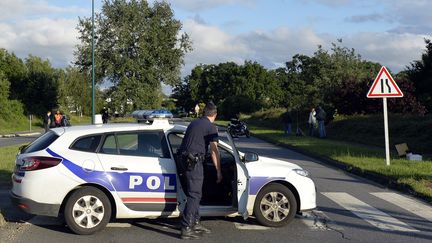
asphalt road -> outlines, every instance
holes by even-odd
[[[0,138],[0,147],[11,146],[11,145],[24,144],[29,143],[36,139],[39,136],[29,136],[27,137],[18,137],[4,138]]]
[[[252,218],[246,222],[239,218],[204,218],[203,223],[212,229],[213,233],[202,238],[201,242],[356,242],[432,242],[432,207],[410,197],[391,190],[364,179],[330,167],[318,161],[287,149],[276,146],[255,138],[240,138],[235,141],[240,150],[256,151],[261,156],[266,156],[293,162],[310,171],[317,187],[317,196],[318,208],[311,212],[299,216],[288,226],[281,228],[268,228],[259,226]],[[15,215],[14,221],[19,223],[10,223],[0,231],[0,242],[130,242],[172,242],[179,241],[178,219],[160,220],[152,220],[144,219],[132,221],[123,221],[112,223],[105,230],[90,236],[80,236],[73,234],[58,219],[38,216],[32,218],[25,215]],[[0,196],[5,201],[3,192]]]

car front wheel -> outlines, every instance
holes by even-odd
[[[109,222],[111,215],[111,205],[109,199],[103,192],[96,188],[92,187],[83,187],[72,193],[66,203],[64,211],[65,222],[74,233],[82,235],[87,235],[92,234],[104,228]]]
[[[286,225],[292,221],[295,216],[297,209],[297,203],[295,197],[291,191],[286,187],[280,184],[270,184],[259,192],[256,198],[254,208],[254,214],[259,223],[265,226],[274,227],[281,227]]]

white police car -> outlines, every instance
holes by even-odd
[[[15,171],[12,176],[13,184],[10,197],[20,208],[31,214],[64,217],[66,223],[72,231],[78,234],[91,234],[105,227],[110,220],[123,218],[143,218],[178,217],[185,206],[185,198],[176,171],[176,165],[173,157],[182,140],[186,127],[170,124],[165,120],[156,120],[151,124],[112,124],[66,127],[53,129],[26,147],[17,155]],[[254,215],[261,224],[275,227],[284,226],[292,220],[297,212],[316,208],[316,195],[314,182],[310,179],[307,171],[292,163],[258,156],[256,153],[239,153],[228,134],[225,142],[221,140],[219,144],[223,177],[223,182],[217,184],[215,168],[209,159],[204,166],[205,177],[200,212],[202,216],[242,216],[246,219],[250,215]]]

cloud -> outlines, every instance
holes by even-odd
[[[411,62],[420,58],[421,54],[425,47],[424,40],[425,35],[409,34],[403,34],[387,32],[380,33],[376,32],[359,33],[342,36],[336,36],[332,34],[315,32],[311,29],[306,28],[294,29],[286,27],[281,27],[268,31],[258,30],[243,34],[239,34],[235,35],[226,33],[217,27],[196,22],[192,19],[188,19],[185,23],[185,31],[190,34],[193,43],[194,51],[186,55],[185,60],[186,65],[182,72],[183,76],[190,74],[190,71],[198,64],[216,64],[231,61],[241,64],[246,60],[256,61],[266,67],[272,69],[280,66],[291,59],[293,55],[298,54],[312,55],[317,49],[318,45],[322,45],[326,49],[331,48],[331,43],[336,42],[339,37],[343,39],[342,45],[352,48],[366,60],[380,63],[389,67],[392,71],[397,72],[401,71]]]
[[[60,7],[50,5],[48,2],[40,0],[0,0],[0,9],[2,10],[2,14],[0,16],[0,20],[16,19],[20,19],[34,17],[39,17],[43,15],[52,14],[65,14],[69,13],[78,14],[88,14],[89,10],[74,6]]]
[[[76,20],[66,19],[56,19],[43,18],[39,19],[22,21],[12,24],[0,23],[0,31],[2,34],[0,37],[0,47],[4,48],[22,58],[26,58],[29,54],[38,56],[44,59],[49,59],[54,67],[65,67],[73,60],[73,51],[75,46],[78,42],[77,38],[78,33],[75,29],[77,22]]]
[[[357,23],[371,22],[386,21],[388,20],[388,17],[384,15],[376,13],[372,13],[374,14],[358,15],[357,15],[346,18],[344,19],[348,22]]]
[[[353,2],[350,0],[302,0],[303,2],[310,3],[317,3],[328,6],[333,7],[337,7],[347,5],[351,2]]]
[[[226,5],[231,5],[238,4],[243,5],[250,6],[254,5],[257,0],[169,0],[169,2],[173,4],[173,5],[185,10],[193,12],[206,10]]]
[[[392,31],[400,33],[410,33],[431,34],[432,29],[430,25],[432,21],[432,17],[431,13],[432,7],[432,1],[426,0],[410,1],[406,0],[392,1],[386,0],[388,4],[390,11],[391,17],[398,21],[398,26],[391,30]]]
[[[381,33],[360,33],[350,36],[344,37],[343,40],[344,45],[355,48],[357,52],[362,55],[362,58],[371,61],[378,62],[392,69],[392,71],[397,72],[401,71],[413,61],[420,59],[422,53],[425,48],[424,35],[410,34],[402,34],[386,32]]]

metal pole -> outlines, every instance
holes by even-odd
[[[387,104],[387,98],[384,97],[383,100],[384,121],[385,139],[385,143],[386,161],[386,165],[389,166],[390,164],[390,160],[389,143],[388,125],[388,121]]]
[[[94,62],[94,0],[92,0],[92,124],[95,124],[95,86],[94,88],[95,84],[94,78],[95,80]]]
[[[32,130],[32,116],[30,113],[29,118],[29,129],[31,133]]]

